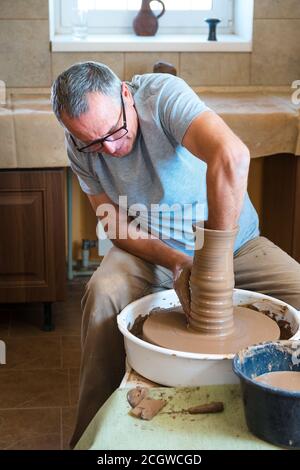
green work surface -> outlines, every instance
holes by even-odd
[[[75,449],[120,450],[126,449],[131,450],[193,450],[226,449],[235,450],[251,449],[256,450],[277,448],[255,437],[248,431],[245,420],[239,385],[218,385],[192,388],[150,388],[150,397],[167,399],[167,405],[150,421],[144,421],[129,415],[130,407],[126,398],[128,389],[117,389],[98,412],[82,436]],[[225,409],[222,413],[193,415],[183,411],[190,407],[214,401],[223,401]]]

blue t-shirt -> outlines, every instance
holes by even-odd
[[[141,227],[163,240],[167,244],[192,256],[194,245],[194,236],[192,225],[199,220],[208,220],[208,211],[206,189],[206,163],[192,154],[181,144],[185,133],[193,120],[203,112],[209,109],[186,83],[180,78],[167,74],[147,74],[134,76],[131,82],[127,83],[134,99],[139,122],[139,129],[135,144],[130,154],[121,158],[112,157],[103,153],[82,154],[75,149],[68,133],[66,133],[67,149],[72,170],[76,173],[83,192],[93,195],[105,192],[112,201],[128,211],[129,215],[136,216]],[[235,242],[235,252],[246,242],[259,235],[258,217],[247,193],[239,219],[239,230]]]

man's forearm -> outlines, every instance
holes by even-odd
[[[219,230],[226,230],[234,228],[237,225],[239,216],[242,209],[244,199],[247,187],[247,182],[250,156],[246,147],[241,147],[240,153],[221,156],[215,159],[213,164],[208,165],[207,174],[207,188],[208,210],[208,220],[205,225],[207,228]]]
[[[189,127],[183,139],[183,144],[191,153],[207,163],[207,182],[208,220],[205,226],[210,229],[223,230],[230,229],[236,226],[242,207],[247,186],[247,181],[250,158],[249,151],[245,145],[232,131],[218,115],[211,111],[206,111],[201,114],[195,119]]]
[[[127,215],[127,212],[114,203],[104,193],[94,196],[89,196],[89,199],[102,225],[107,236],[112,242],[116,246],[145,260],[153,264],[157,264],[166,267],[175,273],[178,268],[191,260],[191,258],[183,253],[170,247],[165,243],[149,233],[144,231],[139,227],[137,219],[133,219]]]
[[[131,222],[126,213],[115,206],[119,217],[114,219],[115,225],[111,223],[112,219],[106,221],[103,225],[106,232],[111,241],[119,248],[132,254],[150,263],[160,265],[165,267],[171,271],[173,276],[173,286],[177,294],[186,315],[188,316],[190,311],[190,299],[189,280],[193,261],[192,257],[170,247],[160,240],[152,235],[141,230],[140,229],[138,234],[136,230],[132,231]],[[112,232],[108,227],[113,227]],[[124,231],[126,236],[124,238]]]
[[[111,240],[113,244],[120,248],[153,264],[157,264],[165,267],[169,269],[174,273],[178,267],[190,261],[190,257],[181,252],[170,247],[162,241],[153,237],[145,239],[144,238],[132,239],[129,234],[126,239],[119,239]]]

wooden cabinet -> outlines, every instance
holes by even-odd
[[[51,329],[51,302],[65,300],[66,286],[65,237],[65,208],[64,185],[64,169],[45,169],[41,170],[1,170],[0,176],[0,303],[33,302],[43,302],[45,306],[45,329]]]
[[[300,156],[288,154],[283,154],[264,158],[263,194],[262,234],[271,240],[299,262],[300,262]]]

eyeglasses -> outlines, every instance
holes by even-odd
[[[128,133],[126,115],[124,101],[121,92],[121,112],[123,116],[123,124],[122,126],[106,136],[102,138],[97,139],[89,144],[82,147],[78,147],[72,135],[70,134],[71,139],[77,151],[84,153],[88,153],[99,152],[104,148],[103,143],[107,141],[108,142],[112,142],[120,139]],[[118,120],[119,121],[120,117]]]

